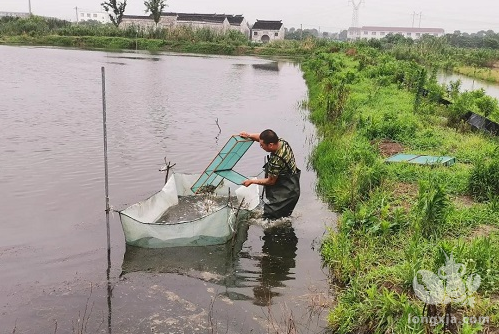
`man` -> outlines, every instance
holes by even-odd
[[[255,184],[264,186],[264,190],[267,201],[264,204],[264,211],[263,218],[268,219],[275,219],[290,216],[292,213],[300,195],[300,186],[299,182],[301,171],[297,168],[293,152],[289,144],[284,140],[279,138],[273,130],[268,129],[259,134],[255,133],[240,132],[240,136],[251,139],[260,143],[260,147],[265,151],[270,153],[265,167],[265,178],[261,179],[248,179],[243,182],[244,187]]]

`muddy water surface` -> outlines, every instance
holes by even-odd
[[[321,307],[327,300],[327,277],[322,270],[318,246],[325,230],[334,224],[334,216],[314,193],[315,174],[307,168],[308,155],[316,140],[314,129],[307,120],[307,111],[299,108],[299,102],[306,98],[306,87],[298,66],[289,62],[243,57],[219,57],[163,54],[121,53],[57,49],[0,46],[0,117],[2,130],[0,134],[0,333],[124,333],[267,333],[270,327],[282,329],[291,322],[303,333],[321,332],[327,311]],[[242,225],[235,244],[209,247],[152,250],[126,247],[118,216],[111,216],[111,253],[108,267],[105,215],[101,85],[101,66],[106,70],[110,202],[114,209],[120,209],[150,196],[162,187],[165,175],[158,171],[166,158],[180,173],[200,173],[232,134],[242,131],[258,132],[271,127],[293,147],[302,175],[302,195],[292,218],[272,228],[256,220]],[[257,175],[261,170],[264,152],[254,144],[235,169],[244,175]]]

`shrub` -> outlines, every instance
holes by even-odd
[[[496,99],[486,95],[477,99],[475,103],[481,113],[486,117],[488,117],[495,112],[498,108],[498,103]]]

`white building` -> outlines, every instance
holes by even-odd
[[[271,41],[278,40],[283,40],[285,35],[283,23],[280,21],[271,21],[257,20],[253,26],[251,30],[251,40],[256,42],[260,42],[267,43]]]
[[[220,33],[224,33],[230,28],[230,24],[228,20],[226,15],[222,14],[193,14],[177,13],[176,26],[188,26],[194,29],[210,29],[216,31]]]
[[[360,28],[350,27],[348,31],[347,39],[351,40],[360,39],[380,39],[390,34],[399,34],[407,38],[411,38],[416,40],[420,38],[424,35],[429,35],[437,37],[443,36],[445,33],[444,29],[438,28],[421,28],[399,27],[386,27],[368,26],[364,26]]]
[[[100,12],[88,11],[78,10],[77,15],[77,22],[81,22],[93,20],[93,21],[97,21],[104,24],[109,23],[110,23],[109,15],[105,12]]]
[[[235,15],[233,16],[227,16],[227,19],[230,25],[229,29],[234,30],[240,31],[242,33],[249,39],[250,37],[251,30],[247,21],[242,15]]]
[[[143,28],[147,29],[148,28],[154,28],[155,26],[156,25],[152,16],[129,15],[123,15],[122,20],[120,26],[120,28],[126,28],[130,26]],[[160,23],[161,25],[161,20]]]
[[[13,17],[26,18],[30,16],[30,13],[20,12],[0,12],[0,17]]]
[[[229,30],[235,30],[239,31],[249,38],[250,34],[250,28],[245,18],[241,15],[211,14],[183,13],[163,12],[157,27],[164,28],[173,28],[183,26],[191,27],[194,29],[201,29],[206,28],[214,30],[221,33],[225,33]],[[122,20],[121,27],[125,28],[129,26],[136,26],[144,28],[155,27],[154,17],[150,16],[124,15]]]

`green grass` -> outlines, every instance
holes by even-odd
[[[454,68],[455,72],[475,78],[495,83],[499,83],[499,68],[475,68],[468,66],[461,66]]]
[[[423,315],[423,303],[414,294],[412,283],[417,271],[423,269],[436,271],[446,263],[444,253],[451,254],[468,268],[467,274],[479,274],[482,279],[474,309],[465,309],[453,304],[454,314],[476,315],[489,316],[492,321],[483,328],[497,328],[499,307],[493,301],[498,292],[499,264],[499,197],[481,198],[481,203],[474,201],[470,189],[485,188],[497,193],[494,186],[499,180],[495,175],[495,153],[499,143],[497,138],[447,126],[451,114],[448,109],[424,98],[416,106],[414,73],[419,73],[418,64],[398,62],[372,50],[359,50],[349,57],[343,51],[331,53],[316,52],[303,66],[309,90],[310,117],[319,129],[322,139],[313,153],[311,161],[318,175],[318,190],[327,202],[341,213],[337,229],[331,231],[323,243],[321,250],[325,263],[329,268],[338,292],[336,305],[329,315],[330,330],[336,333],[360,332],[365,333],[425,333],[423,325],[408,323],[409,315]],[[386,164],[374,143],[387,139],[399,142],[407,153],[457,157],[457,163],[451,167],[404,164]],[[332,118],[328,117],[326,100],[332,83],[347,82],[349,94],[344,106]],[[476,328],[462,326],[461,332],[476,332]],[[437,326],[432,333],[441,333],[442,329]],[[438,308],[438,313],[442,316],[443,308]]]

